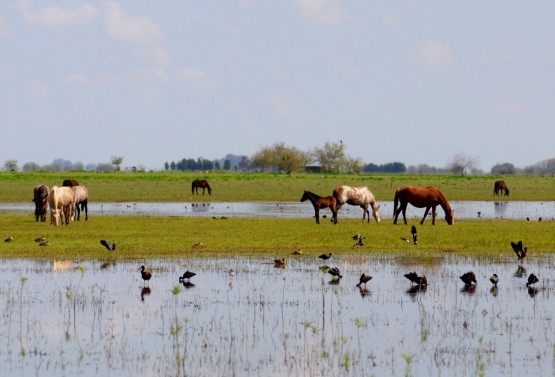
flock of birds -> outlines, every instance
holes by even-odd
[[[420,276],[415,272],[410,272],[404,275],[410,282],[420,288],[428,286],[428,281],[425,275]],[[340,271],[337,267],[331,267],[327,265],[322,265],[319,269],[324,273],[329,273],[332,277],[331,283],[338,284],[343,277]],[[464,284],[466,289],[473,289],[477,284],[476,274],[470,270],[459,277]],[[524,246],[522,241],[510,243],[516,255],[519,263],[527,256],[528,248]],[[188,287],[194,286],[189,280],[197,274],[188,270],[183,275],[179,277],[179,282]],[[152,273],[146,269],[144,265],[137,270],[141,271],[141,277],[145,286],[152,277]],[[356,287],[362,288],[363,283],[365,288],[367,284],[373,277],[363,272]],[[356,241],[353,245],[353,248],[357,246],[365,246],[363,241],[366,237],[360,234],[355,234],[352,238]],[[101,239],[100,244],[104,246],[107,250],[112,251],[116,250],[116,243]],[[539,278],[532,272],[528,277],[526,287],[532,286],[539,282]],[[278,268],[285,268],[287,262],[285,258],[274,259],[274,266]],[[417,246],[417,231],[415,226],[411,227],[412,243]],[[495,272],[489,279],[495,289],[500,280]],[[34,240],[41,246],[48,246],[48,242],[44,236],[42,236]],[[332,252],[318,256],[322,261],[326,261],[332,258]],[[301,249],[294,250],[292,255],[302,255],[303,253]],[[13,242],[14,238],[10,235],[4,242]],[[235,274],[235,270],[230,270],[228,275],[232,276]],[[411,241],[404,237],[400,239],[410,243]],[[205,246],[201,243],[192,246],[199,247]]]

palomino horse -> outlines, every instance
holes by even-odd
[[[77,220],[80,221],[80,214],[81,210],[85,210],[85,220],[88,220],[88,191],[86,187],[78,185],[76,186],[70,186],[74,194],[73,207],[72,214],[72,218],[75,219],[75,215],[77,215]]]
[[[499,195],[503,196],[504,193],[507,197],[509,194],[509,190],[506,184],[503,180],[498,180],[500,181],[495,181],[494,186],[494,195]]]
[[[321,197],[309,191],[304,191],[303,195],[300,200],[302,202],[306,201],[307,199],[310,200],[314,208],[315,212],[316,223],[319,224],[319,209],[330,208],[333,214],[332,219],[333,223],[336,224],[337,222],[337,211],[336,209],[337,203],[336,199],[332,196]]]
[[[50,192],[48,186],[44,185],[39,185],[34,188],[34,194],[33,201],[35,204],[35,213],[36,221],[38,222],[40,217],[41,223],[46,221],[47,208],[48,208],[47,198]]]
[[[367,186],[358,187],[344,186],[339,186],[333,190],[333,195],[336,199],[337,203],[336,210],[339,210],[343,204],[358,205],[363,209],[363,222],[368,214],[368,222],[370,222],[370,214],[368,208],[369,204],[372,209],[372,214],[376,221],[379,223],[381,219],[380,216],[380,206],[376,204],[376,201],[374,196]]]
[[[50,207],[51,213],[51,224],[58,225],[61,218],[63,226],[63,222],[62,213],[65,217],[65,225],[69,224],[71,216],[72,206],[73,208],[74,195],[72,189],[69,187],[62,187],[54,186],[51,191],[48,197],[48,203]]]
[[[432,210],[432,224],[435,224],[436,210],[436,205],[441,205],[445,213],[445,219],[450,226],[454,223],[454,212],[451,208],[448,201],[440,190],[434,186],[430,186],[423,188],[411,186],[404,186],[396,189],[394,200],[394,224],[398,223],[397,222],[398,215],[402,212],[405,224],[407,224],[406,215],[406,208],[409,203],[418,208],[426,208],[421,224],[423,223],[431,207]]]
[[[198,196],[198,188],[202,188],[203,191],[202,192],[204,196],[205,189],[208,189],[208,192],[210,196],[212,191],[210,186],[206,180],[194,180],[192,183],[192,194],[194,194],[196,189],[196,193]]]

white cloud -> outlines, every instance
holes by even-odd
[[[233,112],[238,114],[241,115],[246,115],[247,112],[246,109],[240,101],[236,99],[232,98],[229,103],[231,108]]]
[[[292,107],[284,103],[277,95],[273,95],[271,99],[271,106],[274,111],[275,112],[280,115],[286,117],[294,117],[298,115],[298,111],[296,110]]]
[[[509,115],[517,115],[522,114],[526,112],[526,108],[523,104],[515,102],[505,102],[500,104],[499,105],[499,109],[501,113]]]
[[[348,13],[341,8],[341,1],[337,0],[297,0],[302,15],[313,22],[326,25],[339,25],[346,21],[349,17]]]
[[[136,44],[155,44],[161,42],[164,36],[162,31],[155,22],[152,21],[149,17],[132,15],[125,14],[123,8],[118,4],[114,2],[109,2],[106,7],[106,13],[105,22],[107,31],[109,36],[115,39]]]
[[[414,49],[413,52],[425,67],[434,72],[439,72],[448,70],[455,64],[454,59],[448,46],[440,42],[434,41],[426,41],[421,46]]]
[[[86,3],[75,9],[64,8],[56,5],[47,6],[35,12],[32,11],[32,0],[21,0],[13,3],[12,7],[21,13],[26,21],[31,24],[40,27],[51,30],[59,31],[63,31],[72,27],[86,25],[94,21],[99,16],[99,10],[90,4]]]
[[[40,101],[44,101],[47,100],[48,96],[48,90],[46,86],[42,83],[39,81],[33,81],[27,88],[27,89],[34,98]]]
[[[401,20],[399,16],[394,14],[389,14],[384,17],[384,23],[387,27],[392,28],[396,28],[400,26],[401,22]]]
[[[88,85],[90,82],[88,77],[82,74],[71,74],[66,77],[66,81],[69,83],[81,85]]]
[[[212,89],[212,83],[210,79],[206,73],[201,70],[191,68],[187,68],[181,70],[176,73],[175,78],[179,81],[188,83],[192,83],[197,88],[204,91],[208,91]]]
[[[144,59],[160,65],[167,65],[171,64],[172,60],[171,56],[166,49],[161,46],[155,45],[148,45],[138,49],[137,52],[140,57]]]
[[[8,35],[9,31],[9,29],[1,13],[0,15],[0,37],[2,37]]]

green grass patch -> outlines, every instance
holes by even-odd
[[[321,253],[350,254],[395,253],[423,259],[447,255],[499,257],[516,258],[509,242],[520,240],[530,249],[528,258],[555,251],[555,221],[533,222],[510,220],[461,220],[451,227],[441,220],[434,226],[428,223],[421,226],[415,220],[406,225],[393,225],[390,219],[378,223],[363,223],[357,219],[340,219],[340,223],[334,225],[325,220],[319,226],[311,219],[228,218],[222,219],[186,217],[90,216],[89,221],[74,222],[67,226],[51,226],[46,223],[36,223],[31,213],[0,213],[0,228],[3,234],[0,243],[0,258],[95,259],[140,259],[149,258],[261,256],[294,258],[290,253],[299,248],[303,250],[303,257],[320,255]],[[401,237],[410,238],[410,228],[413,224],[417,226],[419,242],[417,246],[401,241]],[[116,252],[107,251],[100,243],[101,238],[117,243]],[[358,233],[365,235],[364,246],[352,248],[355,241],[350,237]],[[44,235],[51,246],[41,247],[33,240]],[[14,237],[14,242],[3,242],[10,234]],[[195,247],[199,242],[205,246]]]
[[[107,172],[0,172],[0,202],[31,202],[33,193],[33,187],[39,184],[45,184],[50,187],[61,184],[64,179],[75,179],[88,188],[91,200],[99,202],[173,202],[197,200],[226,202],[227,201],[299,201],[304,189],[323,195],[330,195],[335,187],[342,185],[362,186],[367,185],[379,201],[393,201],[395,189],[402,185],[412,185],[419,186],[436,185],[441,189],[450,201],[457,200],[550,201],[555,198],[555,176],[518,176],[510,177],[488,176],[466,176],[438,175],[370,174],[353,175],[345,174],[334,175],[328,174],[293,174],[245,173],[223,172],[198,173],[188,172]],[[191,195],[191,182],[198,178],[207,179],[213,188],[213,196]],[[497,197],[493,195],[494,180],[504,179],[510,189],[510,196]]]

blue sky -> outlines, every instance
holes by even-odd
[[[8,0],[0,3],[0,121],[3,137],[0,164],[9,159],[47,164],[58,158],[87,163],[109,162],[111,155],[124,156],[124,166],[142,165],[150,169],[161,169],[165,161],[177,161],[183,158],[219,158],[228,153],[248,155],[277,142],[305,150],[342,140],[349,155],[368,163],[404,162],[407,166],[422,164],[445,167],[456,153],[475,157],[485,172],[497,163],[510,162],[520,168],[555,156],[555,42],[555,1],[526,2],[511,0],[480,2],[408,0],[390,1],[285,0],[167,1],[54,1]]]

